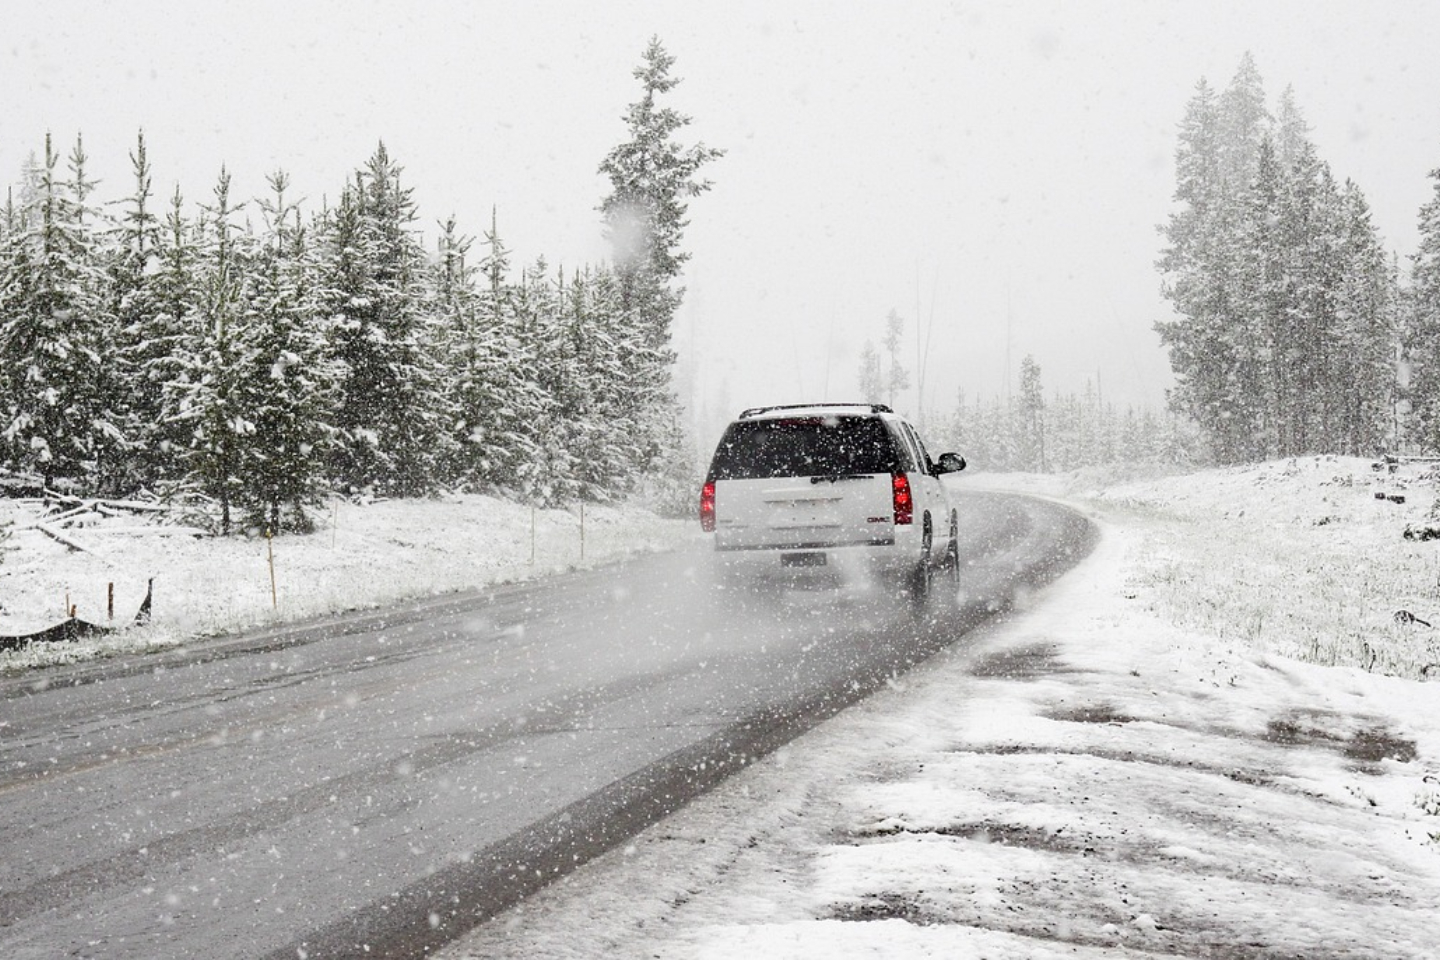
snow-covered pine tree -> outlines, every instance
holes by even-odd
[[[1233,245],[1225,227],[1233,219],[1228,211],[1231,200],[1222,173],[1219,99],[1203,78],[1185,109],[1176,152],[1176,207],[1162,229],[1167,244],[1157,265],[1163,277],[1162,290],[1173,306],[1176,317],[1155,323],[1163,345],[1167,348],[1176,383],[1171,395],[1172,406],[1200,424],[1212,437],[1215,456],[1222,462],[1236,462],[1244,457],[1237,441],[1225,429],[1239,411],[1229,389],[1236,353],[1227,335],[1227,305],[1232,296],[1226,282],[1234,267],[1230,252]]]
[[[1411,371],[1407,391],[1411,412],[1410,435],[1428,452],[1440,451],[1440,167],[1429,173],[1432,184],[1432,197],[1418,212],[1420,240],[1417,252],[1411,256],[1411,279],[1407,328],[1403,342],[1404,356]]]
[[[1256,178],[1260,144],[1271,128],[1272,118],[1267,108],[1263,80],[1251,54],[1245,52],[1230,82],[1220,97],[1218,116],[1218,137],[1220,176],[1224,184],[1242,190]]]
[[[157,244],[157,269],[147,286],[153,312],[137,317],[134,329],[126,334],[127,358],[134,376],[144,381],[137,391],[157,390],[159,413],[152,421],[134,424],[137,453],[141,456],[135,462],[139,481],[166,496],[185,486],[190,475],[190,453],[195,427],[187,412],[191,384],[201,377],[196,365],[206,334],[200,318],[198,227],[185,216],[183,196],[178,185],[172,194]]]
[[[175,346],[176,332],[157,297],[156,281],[160,274],[162,224],[152,208],[152,174],[143,130],[130,156],[135,183],[132,194],[120,203],[120,213],[109,237],[110,309],[116,321],[116,339],[113,362],[120,387],[116,399],[128,443],[124,474],[126,488],[152,487],[168,473],[175,456],[159,435],[164,416],[164,369]]]
[[[1025,469],[1042,473],[1047,472],[1048,468],[1045,443],[1045,403],[1041,381],[1041,369],[1032,356],[1027,354],[1022,360],[1020,372],[1019,416],[1023,431],[1021,435],[1024,448]]]
[[[43,189],[42,184],[44,168],[38,155],[32,150],[28,154],[22,167],[18,205],[22,218],[22,226],[26,225],[25,221],[31,212],[37,210]]]
[[[885,402],[885,387],[882,371],[881,358],[872,341],[867,340],[862,348],[858,373],[858,389],[861,399],[869,403],[876,404]]]
[[[651,40],[634,75],[641,85],[641,97],[625,111],[628,138],[608,153],[598,169],[610,179],[611,191],[600,206],[612,252],[621,310],[627,315],[627,326],[641,334],[641,340],[630,382],[644,385],[639,395],[646,397],[645,418],[632,426],[647,437],[642,445],[656,466],[671,467],[684,458],[684,452],[667,449],[672,426],[681,420],[670,385],[674,357],[670,329],[684,290],[674,286],[689,255],[681,248],[689,200],[711,189],[710,181],[699,177],[699,170],[725,153],[700,143],[686,147],[676,138],[692,119],[659,101],[681,82],[670,74],[675,61],[656,37]],[[636,464],[643,471],[651,464]]]
[[[342,366],[335,415],[336,437],[331,460],[332,477],[344,490],[413,497],[433,490],[446,456],[447,433],[444,398],[438,379],[438,332],[426,307],[424,252],[413,228],[416,212],[411,190],[400,185],[401,168],[390,159],[383,142],[341,196],[340,205],[328,220],[323,298],[332,321],[332,352]]]
[[[562,408],[571,371],[566,368],[567,359],[561,332],[561,305],[558,287],[549,278],[549,269],[543,257],[521,272],[521,281],[511,297],[516,344],[530,379],[538,391],[536,406],[523,429],[533,451],[530,458],[518,464],[515,477],[516,490],[525,501],[543,506],[563,505],[574,501],[579,494],[575,455],[572,449],[574,428]]]
[[[496,214],[493,209],[491,226],[484,236],[486,252],[479,265],[481,281],[473,324],[468,329],[467,390],[461,410],[466,432],[465,444],[478,488],[520,496],[522,475],[539,454],[536,426],[547,400],[533,374],[535,345],[521,341],[519,315],[516,306],[523,293],[509,282],[509,253],[499,234]]]
[[[616,362],[625,375],[607,396],[618,426],[625,431],[624,448],[628,453],[626,489],[639,494],[647,504],[670,515],[689,515],[698,486],[700,466],[692,438],[687,433],[670,377],[676,356],[669,346],[654,347],[643,315],[623,306],[622,280],[615,270],[602,268],[595,273],[591,284],[595,312],[608,344],[616,351]]]
[[[1242,253],[1230,289],[1228,315],[1225,326],[1233,360],[1227,379],[1233,398],[1230,421],[1224,425],[1225,447],[1240,460],[1257,460],[1273,456],[1288,442],[1284,405],[1290,401],[1284,364],[1295,347],[1290,304],[1287,239],[1283,228],[1287,185],[1270,137],[1263,137],[1254,165],[1254,178],[1239,212],[1235,242]]]
[[[313,526],[305,508],[318,504],[325,489],[324,452],[329,436],[330,397],[336,378],[335,364],[329,360],[326,328],[313,291],[314,263],[298,206],[288,198],[289,176],[279,170],[266,178],[272,194],[260,203],[267,229],[254,255],[246,318],[249,370],[240,385],[242,413],[255,430],[247,439],[241,476],[241,497],[247,509],[247,523],[277,533],[287,530],[306,532]]]
[[[1089,414],[1076,396],[1062,396],[1058,394],[1044,405],[1046,452],[1048,463],[1059,465],[1069,469],[1088,464],[1095,455],[1094,449],[1086,449],[1081,438],[1093,433],[1094,424],[1089,423]]]
[[[894,308],[887,313],[885,333],[882,341],[889,358],[888,371],[886,375],[885,388],[886,403],[895,409],[899,392],[909,388],[909,373],[901,366],[899,360],[900,348],[903,336],[904,320]]]
[[[1177,208],[1163,229],[1168,244],[1158,265],[1164,279],[1163,291],[1175,307],[1178,318],[1156,324],[1177,379],[1171,404],[1201,425],[1215,458],[1226,463],[1258,459],[1295,444],[1292,385],[1301,382],[1293,267],[1297,205],[1285,158],[1302,153],[1306,143],[1303,124],[1290,101],[1283,106],[1278,148],[1259,74],[1247,53],[1224,95],[1217,97],[1202,79],[1187,107],[1177,149]]]
[[[478,291],[476,287],[477,269],[468,259],[474,239],[460,234],[457,219],[453,215],[440,224],[441,232],[437,242],[437,256],[432,269],[432,308],[441,330],[447,406],[455,412],[451,420],[452,452],[439,471],[443,482],[465,489],[474,489],[476,484],[475,458],[480,445],[471,442],[472,433],[469,412],[473,407],[479,368],[478,355],[482,345],[478,327]]]
[[[8,467],[40,477],[47,486],[60,484],[83,493],[97,492],[114,479],[115,454],[122,439],[119,426],[111,414],[105,358],[112,332],[107,307],[106,276],[98,261],[95,237],[100,215],[87,202],[93,184],[86,179],[84,151],[79,139],[71,156],[71,181],[65,183],[57,177],[58,156],[48,135],[33,202],[24,212],[21,229],[8,238],[0,267],[0,363],[8,373],[0,406],[0,426],[7,444]]]
[[[635,359],[647,349],[637,331],[626,327],[617,279],[609,269],[577,271],[564,293],[563,333],[568,366],[574,373],[562,400],[562,410],[573,411],[578,426],[576,474],[582,499],[604,502],[625,495],[639,476],[635,465],[646,461],[647,453],[630,425],[645,418],[645,411],[667,399],[650,395],[655,385],[634,382],[632,368],[650,366]],[[688,460],[682,464],[670,463],[669,484],[684,484],[688,501],[694,467]]]
[[[85,487],[96,493],[114,495],[127,491],[126,461],[130,444],[125,432],[122,395],[126,387],[118,365],[113,359],[120,336],[117,320],[112,308],[111,279],[106,270],[106,239],[112,225],[103,212],[92,204],[91,197],[99,182],[88,178],[88,157],[78,133],[68,160],[69,177],[66,186],[73,200],[76,225],[87,252],[86,283],[92,288],[87,299],[99,307],[89,316],[80,318],[86,329],[86,339],[94,348],[94,379],[89,386],[91,398],[88,445],[93,454],[91,478]]]
[[[477,265],[470,262],[472,239],[461,235],[454,216],[442,223],[432,281],[434,314],[444,333],[446,402],[451,414],[450,454],[442,471],[446,481],[465,489],[505,494],[512,490],[517,469],[534,454],[530,443],[521,440],[528,411],[535,408],[539,390],[521,374],[507,279],[508,261],[492,217],[492,228],[486,235],[486,254]]]
[[[183,347],[175,388],[179,394],[177,417],[190,428],[187,459],[189,483],[219,504],[221,533],[230,533],[235,519],[234,510],[245,502],[243,471],[256,426],[246,415],[244,384],[254,364],[255,348],[246,321],[249,310],[248,270],[252,252],[250,238],[234,221],[244,204],[232,204],[230,197],[231,176],[223,167],[213,191],[213,202],[202,207],[195,275],[195,301],[184,322],[197,332]]]
[[[1266,111],[1259,75],[1247,54],[1229,89],[1217,100],[1203,83],[1188,106],[1177,152],[1177,209],[1164,229],[1169,244],[1159,265],[1178,318],[1157,324],[1177,378],[1172,405],[1197,421],[1214,456],[1222,462],[1351,450],[1375,440],[1384,418],[1376,413],[1390,394],[1383,358],[1393,350],[1394,286],[1388,288],[1358,190],[1341,190],[1316,151],[1291,90],[1285,91],[1273,122]]]
[[[563,443],[569,455],[574,493],[576,499],[602,502],[607,499],[606,428],[606,385],[603,380],[607,370],[612,377],[620,371],[609,369],[608,359],[615,352],[597,328],[589,299],[588,281],[577,270],[567,283],[562,268],[558,277],[558,295],[554,350],[552,357],[555,374],[552,390],[558,422],[563,425]]]
[[[1335,291],[1336,330],[1332,352],[1335,359],[1331,450],[1354,456],[1374,455],[1393,444],[1391,420],[1397,396],[1396,370],[1400,297],[1397,271],[1371,220],[1370,207],[1359,188],[1348,180],[1341,191],[1344,219],[1339,261],[1342,266]]]
[[[689,255],[681,249],[688,200],[710,190],[712,183],[697,176],[702,167],[723,155],[725,151],[698,144],[685,148],[675,137],[692,119],[658,102],[657,98],[672,91],[681,81],[669,75],[676,59],[666,52],[658,37],[652,38],[634,75],[642,87],[642,97],[626,109],[628,139],[608,153],[599,170],[610,179],[612,190],[600,205],[613,251],[623,307],[643,311],[649,328],[648,346],[668,348],[671,322],[680,291],[670,291],[667,285],[678,277]]]

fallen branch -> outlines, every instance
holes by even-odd
[[[187,526],[149,526],[105,527],[99,527],[87,528],[87,534],[132,534],[139,535],[172,536],[182,535],[202,538],[210,535],[208,531],[197,527]]]
[[[173,509],[170,505],[139,501],[117,500],[103,500],[95,502],[95,508],[102,512],[109,512],[114,511],[116,516],[121,511],[136,513],[167,513]]]
[[[37,523],[34,528],[70,548],[77,551],[88,553],[108,562],[107,558],[97,551],[54,528],[44,523]]]
[[[77,507],[54,514],[37,517],[33,522],[18,529],[29,529],[36,528],[45,523],[56,523],[65,521],[91,512],[88,507]]]

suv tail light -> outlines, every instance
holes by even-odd
[[[895,525],[910,525],[913,521],[913,502],[910,485],[907,476],[901,472],[892,475],[893,505],[894,521]]]
[[[702,530],[706,532],[714,532],[716,524],[715,509],[715,481],[706,481],[702,487],[700,498],[700,519]]]

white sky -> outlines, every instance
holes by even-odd
[[[1047,391],[1079,392],[1098,377],[1107,401],[1159,405],[1169,370],[1151,325],[1169,312],[1157,289],[1158,226],[1170,209],[1175,128],[1200,77],[1225,87],[1245,50],[1254,55],[1272,101],[1292,83],[1325,160],[1367,192],[1383,236],[1402,257],[1414,251],[1416,212],[1432,191],[1426,172],[1439,165],[1440,9],[1421,3],[916,2],[851,9],[830,2],[385,3],[381,2],[105,3],[62,1],[9,8],[0,56],[0,182],[12,182],[49,129],[65,151],[82,132],[105,199],[124,195],[136,130],[146,130],[158,193],[205,199],[225,163],[242,198],[263,193],[265,173],[284,167],[313,206],[337,190],[382,139],[410,176],[426,227],[452,213],[477,237],[498,205],[501,233],[520,259],[573,265],[605,258],[596,207],[607,187],[595,168],[624,133],[621,114],[638,90],[630,73],[652,33],[678,58],[673,105],[695,118],[689,135],[730,152],[707,170],[716,187],[691,205],[689,298],[676,330],[681,349],[698,360],[690,375],[710,418],[762,402],[853,397],[860,347],[881,337],[890,308],[907,319],[905,359],[914,373],[916,318],[931,329],[924,404],[929,414],[952,407],[957,389],[994,397],[1028,352],[1040,363]],[[897,405],[915,414],[914,391]]]

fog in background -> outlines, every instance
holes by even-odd
[[[17,183],[27,154],[41,152],[47,129],[65,155],[82,132],[102,199],[120,199],[132,189],[128,153],[145,130],[159,203],[179,185],[191,203],[207,201],[223,164],[233,173],[232,197],[264,196],[266,174],[284,168],[313,212],[384,142],[407,172],[426,231],[451,214],[476,238],[489,228],[493,207],[516,266],[542,255],[556,268],[606,259],[597,206],[609,188],[596,166],[626,134],[621,115],[640,89],[631,73],[651,35],[662,38],[683,81],[667,102],[695,119],[686,135],[729,152],[704,171],[715,187],[690,205],[688,295],[675,329],[682,394],[693,404],[704,448],[725,419],[749,404],[855,397],[860,353],[868,339],[879,349],[892,308],[906,320],[901,357],[914,385],[895,405],[931,424],[953,410],[958,392],[989,398],[1016,387],[1021,357],[1035,356],[1048,394],[1098,389],[1106,403],[1160,407],[1170,375],[1152,323],[1170,313],[1158,290],[1159,226],[1171,208],[1176,127],[1200,77],[1223,90],[1247,50],[1254,56],[1272,103],[1291,84],[1323,160],[1365,190],[1383,238],[1403,260],[1417,245],[1416,211],[1432,194],[1427,172],[1440,165],[1440,10],[1423,3],[922,2],[855,9],[825,2],[670,3],[292,2],[108,4],[66,1],[7,8],[0,66],[0,183]]]

